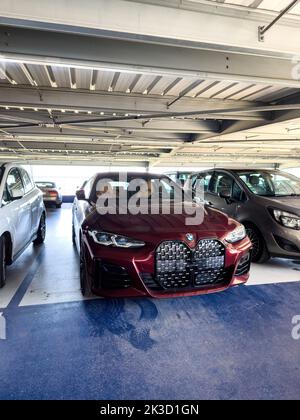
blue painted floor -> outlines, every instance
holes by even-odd
[[[131,300],[101,300],[17,308],[10,306],[5,312],[8,336],[6,341],[0,341],[0,398],[6,399],[300,399],[300,341],[294,341],[291,335],[293,315],[300,314],[300,290],[298,282],[287,284],[236,288],[221,294],[199,297],[157,301],[147,299]]]
[[[300,313],[300,282],[235,288],[221,294],[199,297],[164,300],[139,299],[131,300],[104,300],[82,301],[79,293],[78,257],[71,243],[70,206],[59,210],[48,210],[48,242],[40,249],[30,248],[10,270],[6,287],[0,291],[0,306],[7,323],[7,340],[0,340],[0,399],[300,399],[300,342],[292,339],[292,318]],[[294,264],[285,268],[275,261],[270,267],[254,268],[254,281],[259,275],[269,281],[283,269],[286,279],[298,280],[299,266]]]

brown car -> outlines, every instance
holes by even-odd
[[[253,254],[253,262],[265,262],[271,257],[276,257],[300,259],[300,178],[276,170],[226,169],[215,169],[191,175],[194,188],[197,182],[201,182],[204,187],[206,201],[213,208],[218,209],[244,224],[254,247]]]

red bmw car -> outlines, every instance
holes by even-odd
[[[222,291],[230,287],[246,283],[249,277],[252,245],[242,225],[218,211],[201,204],[196,204],[192,201],[186,202],[182,189],[168,177],[159,175],[127,173],[125,182],[118,173],[96,174],[87,184],[84,189],[78,191],[73,206],[73,240],[80,255],[80,274],[82,294],[87,296],[93,293],[105,297],[126,297],[147,296],[158,298],[198,295]],[[175,192],[177,199],[181,194],[184,211],[179,214],[175,210],[166,214],[162,210],[162,205],[167,199],[172,204],[175,200]],[[121,205],[121,197],[125,195],[127,202],[132,198],[134,203],[140,203],[142,198],[144,205],[142,211],[124,211],[124,201]],[[202,218],[198,225],[187,225],[187,218],[195,210],[202,212]],[[160,184],[159,197],[159,206],[145,205],[154,195],[154,185]],[[137,188],[134,200],[132,186],[137,178],[143,180],[147,187],[142,194]],[[102,205],[111,202],[104,213]],[[108,186],[103,187],[104,179]]]

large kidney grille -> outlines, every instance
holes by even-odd
[[[222,281],[224,274],[226,248],[220,241],[212,239],[200,240],[194,251],[182,242],[176,241],[168,241],[161,243],[156,252],[156,281],[165,289],[171,289],[191,287],[198,287],[204,285],[214,284]]]

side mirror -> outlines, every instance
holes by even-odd
[[[83,189],[79,189],[81,190],[76,191],[76,198],[81,201],[86,201],[85,191]]]
[[[225,189],[223,190],[219,193],[219,197],[226,200],[230,200],[232,199],[231,192],[230,194],[229,190]]]
[[[219,192],[219,197],[225,200],[227,204],[232,204],[236,202],[235,198],[234,200],[231,193],[229,189],[225,188]]]

